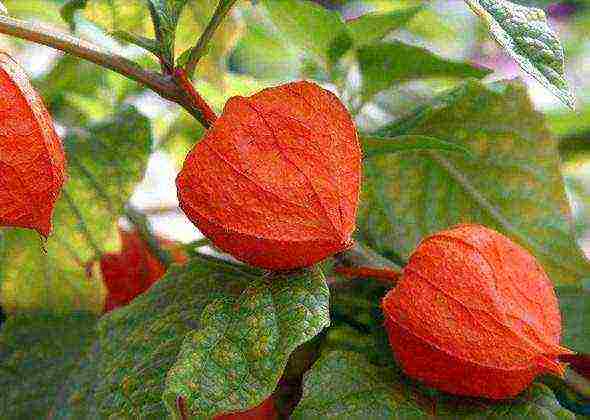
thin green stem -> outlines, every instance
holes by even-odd
[[[94,63],[98,65],[116,72],[149,88],[164,98],[179,104],[205,126],[201,110],[197,108],[191,98],[176,82],[172,76],[154,72],[143,68],[136,63],[121,56],[105,50],[89,42],[65,33],[56,31],[40,24],[18,20],[4,15],[0,15],[0,33],[51,47]]]
[[[173,260],[169,252],[160,246],[157,239],[153,234],[149,225],[149,222],[146,216],[130,206],[127,206],[124,212],[124,214],[134,226],[141,238],[147,245],[154,256],[167,268],[172,264]]]
[[[220,0],[211,19],[195,45],[191,50],[187,62],[185,66],[185,70],[189,78],[193,76],[197,65],[199,61],[206,52],[209,43],[215,33],[215,32],[229,12],[237,0]]]

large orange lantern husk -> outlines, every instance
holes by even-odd
[[[382,300],[386,327],[395,357],[407,374],[431,386],[453,394],[501,399],[513,397],[525,389],[537,375],[544,373],[563,375],[563,366],[556,360],[559,355],[572,352],[559,346],[561,325],[558,303],[551,282],[542,268],[530,253],[498,232],[479,225],[461,225],[426,238],[413,253],[398,285]]]
[[[52,216],[55,204],[65,180],[65,155],[61,141],[55,131],[52,120],[40,97],[30,82],[25,72],[14,59],[4,52],[0,52],[0,226],[8,226],[28,228],[36,230],[46,238],[52,230]]]
[[[287,270],[311,265],[350,246],[358,202],[361,173],[361,154],[356,130],[350,115],[336,96],[312,83],[302,81],[266,89],[250,97],[233,97],[227,103],[222,114],[204,137],[189,154],[177,179],[178,194],[181,207],[188,217],[218,248],[251,265],[273,270]]]

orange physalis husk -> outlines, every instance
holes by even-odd
[[[14,59],[4,52],[0,52],[0,225],[34,229],[46,238],[52,230],[51,221],[55,203],[58,198],[65,179],[65,156],[61,141],[57,135],[51,118],[40,97],[31,84],[25,72]]]
[[[275,407],[273,397],[271,396],[258,406],[251,409],[245,411],[222,415],[214,417],[214,420],[274,420],[278,419],[278,413]]]
[[[302,81],[265,89],[250,97],[233,97],[226,104],[222,115],[189,154],[177,179],[180,206],[189,218],[218,248],[251,265],[274,270],[285,270],[309,266],[351,246],[358,202],[361,173],[361,153],[355,126],[348,112],[336,96],[312,83]]]
[[[108,292],[104,306],[104,313],[108,312],[118,307],[127,305],[137,296],[148,289],[165,274],[166,270],[164,266],[151,252],[136,231],[128,232],[121,230],[120,233],[122,245],[121,253],[107,253],[102,256],[99,263],[103,279]],[[184,263],[187,259],[186,255],[175,247],[173,242],[161,239],[159,241],[162,247],[170,249],[175,262]]]
[[[423,240],[411,256],[397,287],[387,294],[382,304],[385,315],[385,324],[395,357],[407,374],[433,387],[454,394],[501,399],[513,397],[525,389],[537,375],[545,373],[563,376],[564,368],[557,357],[572,352],[560,346],[561,323],[558,302],[551,283],[543,269],[530,253],[498,232],[479,225],[461,225],[448,230],[439,232]]]

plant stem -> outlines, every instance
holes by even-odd
[[[145,242],[154,256],[167,268],[172,264],[173,260],[169,252],[161,247],[158,242],[157,238],[153,235],[149,226],[149,223],[146,217],[138,211],[129,206],[125,210],[124,214],[131,222],[144,242]]]
[[[365,277],[369,277],[384,281],[389,285],[395,285],[400,275],[401,269],[398,265],[383,257],[368,247],[356,241],[355,244],[349,249],[336,255],[335,257],[337,264],[333,271],[347,278]]]
[[[186,406],[186,402],[183,396],[178,396],[176,400],[177,409],[178,409],[180,416],[181,420],[188,420],[188,411]]]
[[[192,78],[199,61],[206,52],[208,44],[217,29],[231,9],[237,0],[219,0],[218,4],[211,19],[195,45],[190,51],[189,57],[185,66],[185,70],[189,78]]]
[[[334,272],[348,278],[373,278],[381,281],[390,286],[395,285],[401,275],[400,271],[389,269],[383,269],[363,266],[359,267],[349,267],[339,266],[334,268]]]
[[[203,121],[205,128],[209,128],[213,125],[217,118],[216,114],[202,97],[196,90],[188,78],[187,73],[182,68],[177,68],[174,72],[174,76],[179,86],[181,86],[191,99],[195,107],[200,110],[204,121]]]
[[[56,31],[40,24],[18,20],[4,15],[0,15],[0,33],[48,46],[89,61],[114,71],[149,88],[164,98],[179,104],[204,125],[206,124],[199,109],[195,107],[192,100],[175,81],[171,76],[157,73],[143,68],[134,62],[116,54],[108,52],[93,44],[65,33]]]

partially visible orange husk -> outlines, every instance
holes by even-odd
[[[66,178],[66,159],[62,143],[56,132],[52,119],[41,98],[32,85],[26,73],[12,57],[0,50],[0,225],[33,229],[46,238],[51,234],[53,212]]]
[[[136,297],[147,290],[166,273],[166,268],[153,254],[137,232],[120,230],[122,249],[117,253],[107,253],[102,256],[99,262],[102,278],[107,289],[107,295],[105,299],[104,308],[105,313],[117,308],[128,304]],[[187,257],[180,247],[173,242],[165,239],[158,238],[159,245],[163,248],[168,250],[172,255],[174,262],[182,264],[187,261]]]
[[[560,346],[561,322],[558,304],[551,282],[542,268],[530,253],[500,233],[479,225],[461,225],[426,238],[413,253],[397,287],[388,293],[382,304],[385,315],[385,325],[395,357],[407,374],[431,386],[453,394],[501,399],[514,397],[526,388],[537,375],[545,373],[562,376],[565,367],[557,360],[559,355],[573,352]]]

